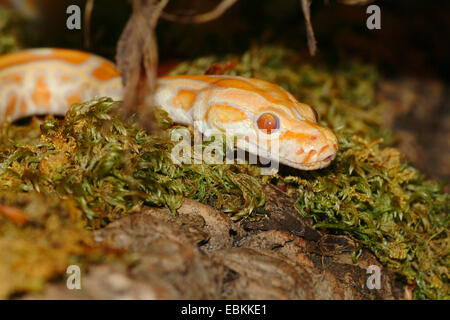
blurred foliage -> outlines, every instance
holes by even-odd
[[[95,243],[92,233],[87,229],[83,213],[72,199],[63,200],[55,195],[44,195],[36,192],[20,193],[9,191],[1,191],[0,196],[0,254],[0,299],[4,299],[14,294],[25,292],[35,292],[42,289],[46,281],[53,279],[59,275],[65,274],[67,266],[74,264],[82,268],[90,264],[113,259],[119,253]],[[4,216],[8,212],[8,219]],[[125,261],[122,256],[120,261]]]
[[[23,18],[17,13],[9,9],[0,6],[0,54],[3,54],[19,50],[22,46],[23,32],[24,32],[22,26],[24,22]]]

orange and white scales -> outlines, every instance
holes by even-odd
[[[330,129],[319,125],[315,111],[309,106],[296,100],[291,94],[276,84],[256,79],[232,76],[198,75],[163,76],[158,79],[155,97],[156,104],[164,109],[175,122],[187,125],[194,125],[201,133],[214,132],[231,132],[235,135],[257,135],[267,141],[277,139],[276,148],[269,151],[283,164],[303,170],[312,170],[327,167],[335,157],[338,149],[336,137]],[[122,85],[120,76],[112,62],[92,54],[75,50],[48,48],[32,49],[0,56],[0,122],[7,120],[13,121],[27,116],[47,114],[64,115],[72,104],[89,100],[95,97],[108,96],[116,100],[122,99]],[[269,144],[253,146],[258,150],[265,148]]]

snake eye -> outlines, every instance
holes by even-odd
[[[319,122],[319,117],[317,111],[313,108],[312,108],[316,123],[317,122]]]
[[[268,134],[271,134],[273,130],[279,129],[279,124],[280,126],[279,120],[277,116],[271,113],[262,113],[264,114],[260,115],[257,121],[257,125],[259,129],[266,130]]]

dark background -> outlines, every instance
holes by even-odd
[[[426,1],[422,0],[381,0],[372,2],[381,7],[382,30],[367,30],[366,25],[366,9],[368,5],[344,5],[335,0],[313,0],[311,8],[311,19],[318,43],[319,56],[326,54],[354,54],[366,59],[382,63],[386,70],[422,74],[436,74],[448,81],[449,51],[448,37],[450,29],[450,21],[448,17],[450,2],[443,0]],[[161,60],[175,58],[184,59],[197,57],[201,55],[245,51],[253,42],[274,43],[282,43],[290,47],[306,51],[306,40],[304,20],[299,0],[240,0],[221,17],[214,21],[202,24],[181,24],[160,20],[157,30]],[[113,58],[115,45],[131,12],[131,5],[126,0],[95,0],[91,23],[91,43],[90,50]],[[83,48],[83,31],[68,31],[65,26],[67,4],[63,1],[39,0],[45,18],[41,23],[42,34],[35,39],[36,45],[45,46],[69,46],[75,48]],[[217,5],[218,0],[179,0],[170,2],[164,11],[185,15],[209,11]],[[84,9],[85,0],[73,0],[69,4],[78,4]]]

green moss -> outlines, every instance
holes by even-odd
[[[296,206],[303,215],[313,218],[317,228],[324,227],[336,232],[349,234],[374,253],[382,263],[411,284],[416,283],[415,298],[448,298],[448,276],[450,243],[449,238],[448,195],[443,193],[437,184],[426,180],[412,167],[402,161],[402,155],[394,148],[380,148],[377,140],[370,142],[357,136],[340,135],[340,154],[333,164],[325,170],[281,178],[284,182],[296,186],[299,195]]]
[[[0,197],[0,299],[4,299],[14,294],[25,292],[37,292],[41,290],[47,281],[65,275],[67,266],[75,264],[82,268],[91,264],[113,259],[119,255],[111,250],[95,242],[92,233],[87,231],[83,213],[72,200],[61,200],[55,195],[43,195],[36,192],[9,192],[1,191]],[[13,223],[14,219],[7,219],[2,214],[6,208],[15,208],[17,215],[23,216],[26,221],[25,225]]]
[[[428,181],[415,169],[406,163],[398,150],[388,147],[392,141],[392,134],[382,125],[381,114],[383,106],[375,100],[375,88],[378,76],[375,66],[350,61],[331,67],[323,63],[307,64],[296,53],[280,47],[256,47],[242,56],[208,57],[180,65],[172,74],[184,73],[199,74],[213,62],[237,61],[237,66],[225,74],[260,78],[277,83],[317,110],[322,124],[331,127],[338,137],[340,150],[337,158],[328,168],[311,172],[292,171],[276,176],[272,182],[286,185],[299,196],[296,205],[301,214],[314,219],[316,228],[326,228],[333,232],[349,234],[376,255],[381,262],[409,283],[415,285],[414,297],[418,299],[448,299],[450,239],[449,235],[448,196],[436,182]]]
[[[235,165],[216,165],[208,166],[197,164],[179,166],[172,163],[170,152],[175,143],[169,139],[172,127],[165,116],[166,127],[160,136],[148,136],[146,132],[131,121],[124,123],[114,112],[121,104],[108,98],[102,98],[82,104],[73,105],[63,120],[48,118],[40,125],[41,136],[34,141],[11,142],[10,135],[17,136],[16,127],[5,124],[3,130],[5,143],[0,148],[0,189],[15,190],[20,192],[34,190],[47,194],[56,193],[61,197],[69,197],[76,200],[85,213],[92,227],[99,227],[132,211],[138,210],[142,205],[167,206],[174,211],[181,205],[182,197],[187,196],[211,204],[220,209],[231,214],[236,219],[248,216],[254,208],[264,203],[264,196],[258,178],[258,168],[249,166]],[[35,131],[39,124],[36,120],[30,134],[36,136]]]

